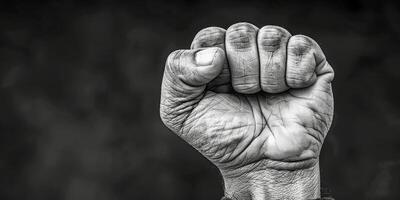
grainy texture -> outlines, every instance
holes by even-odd
[[[168,3],[155,2],[115,3],[104,1],[88,4],[64,1],[33,3],[18,1],[13,4],[0,6],[0,178],[0,199],[83,199],[87,200],[118,199],[218,199],[223,196],[222,185],[217,170],[210,163],[183,141],[169,133],[160,120],[158,111],[160,85],[166,56],[174,49],[189,48],[192,38],[200,29],[210,26],[225,27],[240,21],[247,21],[259,27],[268,24],[279,25],[291,32],[307,35],[317,40],[335,71],[334,91],[335,97],[335,117],[333,125],[324,145],[320,161],[322,185],[328,186],[336,199],[399,199],[400,175],[400,94],[398,90],[400,75],[400,9],[397,3],[376,1],[290,1],[286,2],[244,1],[215,2],[211,0],[203,1],[176,1]]]

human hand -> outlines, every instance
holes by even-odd
[[[333,96],[331,88],[334,73],[317,43],[309,37],[301,35],[292,36],[283,28],[275,26],[265,26],[260,29],[249,23],[237,23],[226,29],[212,27],[201,30],[195,37],[190,50],[179,50],[171,53],[167,60],[162,84],[160,114],[165,125],[195,148],[219,168],[224,179],[226,196],[241,199],[307,199],[319,197],[319,173],[318,158],[325,137],[331,125],[333,114]]]

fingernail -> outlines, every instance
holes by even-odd
[[[199,66],[204,66],[211,65],[213,62],[216,54],[218,50],[217,48],[207,48],[209,49],[202,50],[196,53],[195,58],[196,64],[201,65]]]

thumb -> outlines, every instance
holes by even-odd
[[[211,48],[190,50],[177,50],[170,54],[167,59],[162,84],[161,94],[160,113],[161,119],[167,127],[176,133],[180,132],[181,127],[185,120],[197,104],[202,98],[207,84],[219,75],[222,69],[225,57],[224,51],[216,47]]]

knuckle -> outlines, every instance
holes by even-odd
[[[170,54],[167,59],[166,63],[167,67],[171,68],[175,68],[179,67],[181,58],[182,56],[185,52],[185,50],[176,50],[171,53]]]
[[[199,48],[206,47],[219,46],[224,44],[225,34],[225,29],[218,27],[208,27],[199,31],[196,35],[193,42],[192,47],[193,48]]]
[[[312,39],[306,36],[302,35],[297,35],[292,37],[291,37],[289,41],[289,47],[290,52],[297,56],[305,55],[311,51],[313,47],[313,43]]]
[[[172,81],[170,82],[175,82],[174,78],[172,77],[176,77],[181,75],[185,73],[185,67],[184,67],[186,58],[185,60],[183,58],[187,52],[188,51],[182,50],[175,50],[169,55],[166,62],[164,74],[167,74],[166,79]]]
[[[249,23],[238,23],[233,25],[228,28],[227,33],[227,40],[231,46],[232,45],[235,49],[247,49],[251,47],[252,45],[252,41],[256,39],[255,38],[257,31],[257,27]]]
[[[281,27],[277,26],[265,26],[259,30],[258,37],[259,46],[265,51],[269,52],[273,52],[276,51],[281,48],[282,44],[286,44],[287,41],[290,36],[290,33],[285,29]]]
[[[228,28],[228,31],[229,33],[234,32],[243,32],[252,33],[257,31],[257,27],[252,24],[245,22],[239,22],[241,23],[237,23],[232,25]]]

